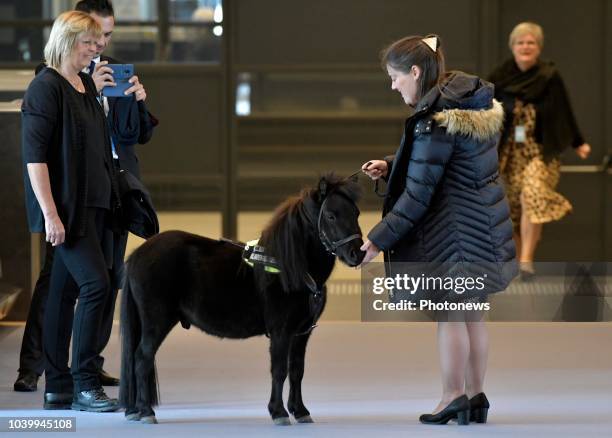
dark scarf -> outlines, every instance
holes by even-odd
[[[558,156],[569,146],[577,147],[584,142],[574,117],[566,90],[558,71],[552,62],[546,61],[539,61],[535,66],[524,72],[520,70],[513,59],[509,59],[500,66],[490,75],[489,80],[495,84],[495,97],[502,102],[506,116],[504,130],[500,144],[505,143],[513,131],[513,112],[516,98],[527,104],[534,104],[536,111],[536,122],[535,133],[536,141],[542,145],[544,157],[548,159]]]
[[[138,104],[134,96],[129,96],[120,98],[109,98],[109,113],[107,119],[110,124],[114,140],[122,146],[127,146],[137,144],[140,134],[140,114]]]

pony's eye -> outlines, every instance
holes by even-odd
[[[335,217],[333,214],[327,214],[327,219],[332,222],[335,221],[336,218]]]

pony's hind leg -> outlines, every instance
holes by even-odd
[[[290,342],[288,337],[285,333],[279,334],[270,334],[270,344],[271,366],[272,383],[271,396],[268,406],[269,412],[273,420],[275,425],[290,425],[289,415],[283,404],[283,387],[287,376],[288,364],[288,355]]]
[[[290,388],[288,404],[289,411],[294,417],[298,423],[312,423],[313,421],[308,410],[303,403],[302,396],[301,386],[304,373],[305,357],[306,347],[311,333],[305,334],[293,337],[290,347],[289,356],[289,374]]]
[[[157,423],[154,410],[151,408],[158,403],[158,392],[155,365],[155,355],[158,349],[165,338],[179,320],[165,315],[156,315],[155,320],[143,321],[142,334],[141,340],[135,353],[135,371],[138,391],[136,402],[136,409],[141,422],[152,424]]]

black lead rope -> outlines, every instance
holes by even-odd
[[[377,196],[381,198],[385,198],[387,196],[388,192],[389,191],[387,191],[383,193],[379,193],[379,184],[380,178],[376,180],[375,179],[374,192]]]
[[[321,301],[323,297],[323,293],[322,289],[317,286],[316,282],[310,274],[306,273],[305,283],[311,293],[309,297],[309,304],[311,317],[309,327],[304,331],[296,334],[293,336],[300,336],[308,334],[312,332],[317,326],[315,320],[320,309]]]
[[[384,198],[387,196],[387,192],[383,193],[379,193],[379,184],[380,178],[374,181],[374,193],[379,197]],[[361,168],[360,170],[352,174],[345,179],[347,180],[351,180],[357,181],[359,176],[363,171]]]

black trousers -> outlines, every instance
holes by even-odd
[[[48,295],[55,248],[51,244],[47,244],[44,263],[35,286],[24,331],[20,353],[19,364],[19,372],[34,372],[40,376],[44,372],[45,366],[42,342],[43,323],[44,313]],[[114,236],[113,253],[113,267],[110,273],[112,284],[112,289],[105,306],[99,340],[100,351],[104,350],[109,341],[112,330],[114,312],[117,294],[121,286],[123,275],[124,262],[128,233],[125,231]],[[78,294],[78,285],[73,281],[67,284],[66,289],[72,289],[72,294]],[[103,355],[98,355],[95,360],[99,370],[102,370],[104,363]]]
[[[100,386],[98,378],[99,369],[96,360],[101,351],[100,338],[104,313],[111,295],[112,286],[109,274],[112,256],[104,249],[108,249],[107,211],[102,209],[90,208],[87,215],[87,229],[86,236],[72,240],[56,247],[43,326],[43,349],[45,361],[46,392],[76,392],[90,390]],[[70,371],[68,367],[68,356],[71,331],[72,335],[72,361]],[[72,281],[77,283],[78,291],[70,286]],[[74,311],[74,306],[78,296],[78,303]]]

